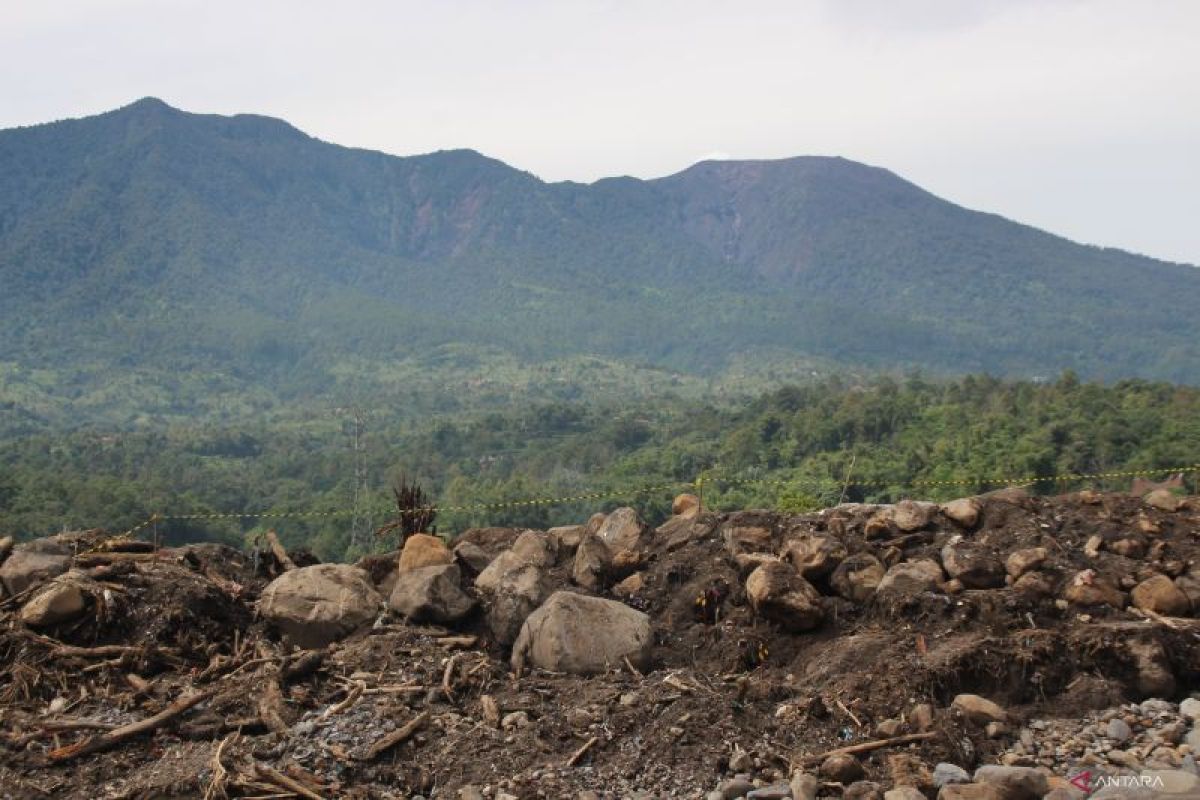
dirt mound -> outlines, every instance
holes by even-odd
[[[73,545],[70,568],[0,603],[0,797],[492,797],[739,797],[756,786],[802,795],[812,785],[823,796],[864,797],[906,784],[935,797],[934,765],[944,761],[968,769],[991,763],[1039,770],[1058,789],[1077,767],[1097,776],[1151,770],[1188,775],[1196,724],[1177,703],[1200,688],[1200,501],[1150,504],[1134,496],[1085,492],[1046,499],[1009,489],[947,505],[845,506],[797,516],[764,511],[687,513],[651,532],[628,512],[608,545],[590,527],[543,533],[491,528],[466,532],[453,544],[464,588],[481,606],[451,629],[410,624],[384,608],[396,575],[397,554],[364,559],[359,566],[383,599],[377,619],[320,651],[291,650],[255,613],[266,583],[299,563],[269,550],[248,554],[210,544],[156,552],[110,552],[93,531]],[[513,669],[509,650],[495,641],[488,613],[502,604],[516,573],[535,576],[543,598],[561,589],[617,600],[649,615],[653,637],[649,667],[624,659],[591,676]],[[1129,751],[1095,744],[1091,731],[1120,717],[1137,732]],[[588,558],[593,591],[573,583],[579,558]],[[474,587],[480,559],[492,561],[486,592]],[[1138,702],[1156,711],[1153,726],[1140,719]],[[57,614],[36,616],[25,610],[34,601]],[[1175,731],[1174,742],[1146,732]]]

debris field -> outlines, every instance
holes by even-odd
[[[469,529],[450,542],[424,534],[409,535],[400,551],[347,564],[319,564],[305,552],[286,552],[273,534],[253,553],[207,542],[168,549],[86,530],[17,544],[0,539],[0,798],[518,798],[773,798],[862,800],[1200,797],[1200,699],[1200,499],[1157,489],[1143,496],[1087,491],[1045,498],[1014,488],[944,504],[846,505],[800,515],[754,510],[713,514],[688,495],[677,497],[672,518],[652,529],[629,507],[594,516],[584,524],[541,531],[498,528]]]

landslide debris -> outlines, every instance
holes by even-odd
[[[1200,646],[1200,500],[1086,492],[1046,498],[1012,489],[944,504],[846,505],[800,516],[765,511],[707,512],[690,496],[675,501],[676,516],[652,530],[631,507],[547,532],[497,528],[468,530],[448,544],[429,536],[411,536],[401,552],[372,556],[353,566],[321,564],[277,546],[248,554],[210,543],[163,550],[86,531],[5,547],[0,576],[0,798],[316,797],[329,798],[870,798],[1081,798],[1080,780],[1102,797],[1200,794],[1197,770]]]

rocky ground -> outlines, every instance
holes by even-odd
[[[943,505],[843,506],[797,517],[764,511],[708,514],[685,495],[667,524],[651,530],[629,508],[551,532],[473,529],[449,544],[419,534],[399,552],[349,565],[322,564],[275,546],[246,554],[212,544],[161,550],[87,531],[16,545],[0,543],[0,798],[304,797],[309,798],[867,798],[953,800],[1108,797],[1200,797],[1198,705],[1200,658],[1200,501],[1157,490],[1144,497],[1086,492],[1046,498],[1011,489]]]

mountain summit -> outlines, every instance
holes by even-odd
[[[196,115],[148,97],[109,114],[0,131],[0,363],[67,367],[117,365],[255,373],[282,369],[319,378],[344,358],[384,361],[448,343],[500,349],[532,361],[588,353],[702,373],[763,354],[874,367],[924,366],[936,371],[986,370],[1006,374],[1052,374],[1066,367],[1096,377],[1141,376],[1200,382],[1200,269],[1087,246],[939,199],[888,171],[837,158],[705,162],[658,180],[606,179],[592,184],[548,183],[475,152],[456,150],[403,158],[325,143],[268,117]]]

